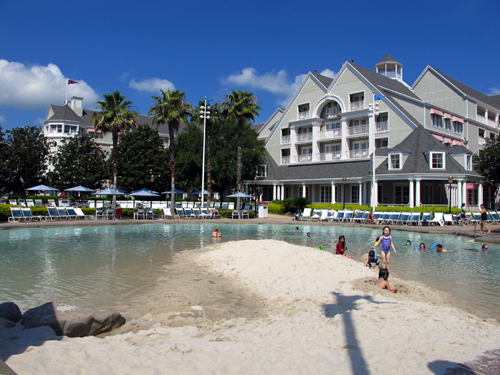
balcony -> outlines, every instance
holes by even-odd
[[[364,149],[360,150],[353,150],[347,151],[347,158],[350,159],[358,159],[367,158],[369,157],[369,153],[367,149]]]
[[[306,154],[304,155],[296,155],[295,159],[297,163],[302,163],[311,162],[312,160],[312,155],[310,154]]]
[[[302,111],[304,112],[299,112],[298,115],[298,120],[302,120],[310,118],[309,117],[309,111]]]
[[[318,154],[320,162],[321,161],[330,161],[334,160],[341,159],[341,152],[339,151],[335,151],[337,152],[320,153]]]
[[[479,114],[477,114],[477,121],[481,122],[481,123],[489,125],[493,127],[495,127],[498,125],[495,120],[494,120],[487,118],[486,117]]]
[[[334,129],[330,130],[320,131],[316,134],[318,134],[318,139],[320,140],[325,139],[329,139],[340,138],[342,134],[342,133],[341,129]]]
[[[286,144],[290,144],[290,135],[284,135],[282,136],[281,137],[281,144],[284,145]]]
[[[357,135],[368,134],[368,125],[366,124],[362,125],[358,125],[352,126],[347,128],[347,135]]]
[[[327,109],[326,114],[327,118],[329,119],[338,117],[340,115],[341,111],[339,108],[334,108],[332,109]]]
[[[360,100],[362,101],[352,102],[350,104],[350,110],[352,111],[364,109],[364,100]]]
[[[377,73],[390,78],[395,78],[399,80],[402,80],[402,75],[398,73],[395,71],[380,71]]]
[[[313,137],[312,133],[303,133],[301,134],[297,134],[296,137],[296,142],[311,142],[313,138]]]
[[[284,165],[290,164],[290,156],[282,156],[281,159],[281,164]]]
[[[388,122],[386,121],[382,122],[376,122],[376,132],[383,132],[388,131]]]

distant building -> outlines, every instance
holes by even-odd
[[[284,110],[279,110],[257,130],[265,143],[268,164],[263,168],[259,168],[258,185],[264,191],[262,199],[267,200],[306,197],[313,202],[402,205],[411,207],[423,205],[448,205],[451,199],[452,207],[459,207],[463,201],[472,207],[483,202],[490,204],[495,200],[490,189],[484,189],[481,176],[472,168],[472,154],[478,152],[488,139],[498,133],[500,106],[500,95],[487,96],[428,66],[411,87],[403,81],[403,65],[391,56],[387,55],[370,70],[346,61],[334,79],[310,72]],[[375,185],[373,179],[372,156],[375,151]],[[246,181],[247,186],[254,186],[254,181]]]

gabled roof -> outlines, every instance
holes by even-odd
[[[500,104],[497,99],[482,93],[445,74],[439,70],[430,66],[429,67],[435,71],[447,80],[459,90],[468,96],[479,100],[484,103],[496,108],[500,108]]]
[[[401,66],[404,66],[389,54],[387,54],[374,66],[380,65],[378,64],[392,63],[392,64],[396,63]]]
[[[491,95],[488,97],[492,98],[490,99],[497,103],[497,107],[500,108],[500,94],[496,94],[498,95]]]
[[[252,124],[251,127],[251,128],[257,132],[259,132],[262,127],[265,123],[260,123],[256,124]]]
[[[314,72],[311,72],[312,75],[318,79],[325,88],[328,88],[331,83],[333,80],[332,78],[324,76]]]
[[[427,130],[422,127],[417,127],[412,133],[401,142],[393,148],[388,150],[388,154],[401,152],[409,155],[401,170],[389,170],[388,165],[388,158],[382,164],[377,167],[376,174],[402,174],[443,173],[452,175],[455,174],[465,174],[480,177],[479,173],[466,170],[450,155],[460,153],[472,155],[472,152],[463,146],[446,146],[439,141]],[[445,170],[436,170],[431,168],[425,154],[431,151],[440,152],[445,152]]]

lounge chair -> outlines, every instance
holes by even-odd
[[[66,220],[70,219],[70,218],[65,209],[65,207],[56,207],[56,209],[59,215],[60,219],[62,219]]]
[[[410,225],[418,225],[420,224],[420,220],[421,212],[412,212],[411,215],[410,220],[405,224]]]
[[[193,208],[193,213],[195,217],[195,218],[199,219],[203,217],[202,216],[201,213],[200,208]]]
[[[184,210],[185,216],[186,218],[195,219],[196,219],[196,217],[193,213],[192,209],[190,208],[185,208]]]
[[[400,218],[399,219],[397,223],[397,224],[401,225],[405,225],[410,219],[411,217],[411,213],[409,212],[401,212]]]
[[[329,213],[328,209],[323,209],[322,208],[320,217],[319,221],[329,221],[328,213]]]
[[[201,208],[200,214],[199,217],[203,219],[209,219],[213,218],[211,214],[210,213],[207,208]]]
[[[24,218],[20,207],[10,207],[11,212],[11,216],[8,219],[9,222],[13,222],[17,221],[19,222],[24,221]]]
[[[336,218],[338,213],[337,211],[333,210],[333,212],[330,211],[332,210],[328,210],[328,220],[332,222],[333,220],[334,222]]]
[[[455,221],[452,214],[444,214],[444,219],[443,217],[444,223],[444,224],[455,225]]]
[[[50,220],[59,220],[61,219],[58,212],[56,208],[52,206],[47,206],[48,216]]]
[[[220,209],[221,207],[221,202],[213,202],[213,207],[217,209]]]
[[[17,200],[15,199],[9,199],[9,204],[12,205],[18,205]]]
[[[228,202],[222,202],[221,205],[221,210],[228,210]]]
[[[346,210],[345,215],[343,219],[344,222],[348,222],[351,221],[351,220],[353,216],[353,211],[347,211]]]
[[[93,215],[88,215],[84,214],[82,209],[80,208],[74,208],[75,211],[77,215],[77,218],[86,219],[95,219],[95,216]]]
[[[319,220],[321,215],[321,210],[319,209],[315,209],[314,208],[313,213],[310,219],[311,220]]]
[[[92,200],[88,202],[88,207],[91,208],[96,208],[96,204],[94,203],[97,203],[93,200]]]
[[[27,207],[26,201],[23,199],[18,199],[18,205],[22,207]]]
[[[48,205],[55,207],[56,207],[56,204],[54,199],[48,199],[47,201]]]
[[[177,214],[180,219],[185,219],[186,217],[184,210],[182,207],[176,207],[175,209]]]
[[[433,219],[430,222],[431,226],[432,224],[437,225],[444,226],[444,214],[441,212],[436,212]]]
[[[231,218],[233,219],[237,218],[235,219],[238,219],[240,218],[240,214],[239,210],[233,210],[232,213]]]
[[[424,212],[422,215],[422,219],[420,220],[420,224],[423,225],[430,225],[430,221],[432,220],[432,212]]]
[[[389,224],[390,224],[394,225],[397,224],[400,218],[401,214],[401,212],[390,212],[388,219],[385,221]]]
[[[375,223],[379,223],[380,222],[380,218],[382,213],[380,212],[374,211],[376,212],[373,212],[373,221],[374,225]]]
[[[500,224],[500,216],[497,211],[492,211],[491,214],[493,221],[494,224]]]
[[[23,207],[22,206],[21,211],[24,217],[24,221],[40,221],[45,219],[45,217],[43,216],[34,216],[32,213],[30,208],[28,207]]]
[[[471,222],[478,224],[481,222],[481,213],[479,212],[474,212],[473,214],[472,212],[472,217]]]
[[[344,218],[346,214],[346,211],[338,211],[336,216],[335,221],[339,222],[343,221]]]
[[[247,209],[243,209],[245,210],[242,210],[241,214],[241,218],[243,219],[247,218],[245,219],[249,219],[249,210]]]
[[[26,199],[26,203],[27,207],[31,207],[35,206],[33,199]]]
[[[39,207],[43,206],[43,202],[42,199],[35,199],[35,206]]]
[[[134,210],[133,219],[136,220],[137,220],[141,218],[144,219],[146,219],[146,215],[145,210],[144,208],[137,208]]]
[[[228,208],[226,209],[230,210],[234,210],[235,208],[235,203],[233,202],[228,202]]]
[[[362,216],[359,220],[360,223],[366,223],[368,218],[369,212],[370,211],[364,211]]]
[[[111,208],[107,208],[107,209],[103,211],[103,219],[110,220],[114,220],[115,218],[115,209]]]
[[[310,208],[304,208],[304,210],[302,214],[301,215],[301,220],[306,220],[304,219],[310,220],[311,218],[311,213],[312,209]]]
[[[73,207],[66,207],[66,211],[69,218],[74,220],[78,219],[78,215]]]
[[[356,210],[352,219],[351,218],[351,222],[360,222],[361,218],[362,219],[364,211],[360,210]]]
[[[96,208],[95,214],[95,218],[96,220],[100,218],[101,219],[105,218],[104,217],[104,210],[101,208]]]

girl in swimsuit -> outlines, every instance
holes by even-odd
[[[213,234],[212,232],[212,237],[217,238],[223,237],[222,236],[222,235],[217,226],[214,229]]]
[[[392,236],[390,235],[391,231],[390,226],[385,226],[383,229],[383,234],[375,244],[372,248],[373,249],[380,243],[382,243],[381,252],[382,259],[383,263],[383,268],[389,269],[390,259],[391,252],[390,254],[391,246],[395,254],[397,253],[392,240]]]

